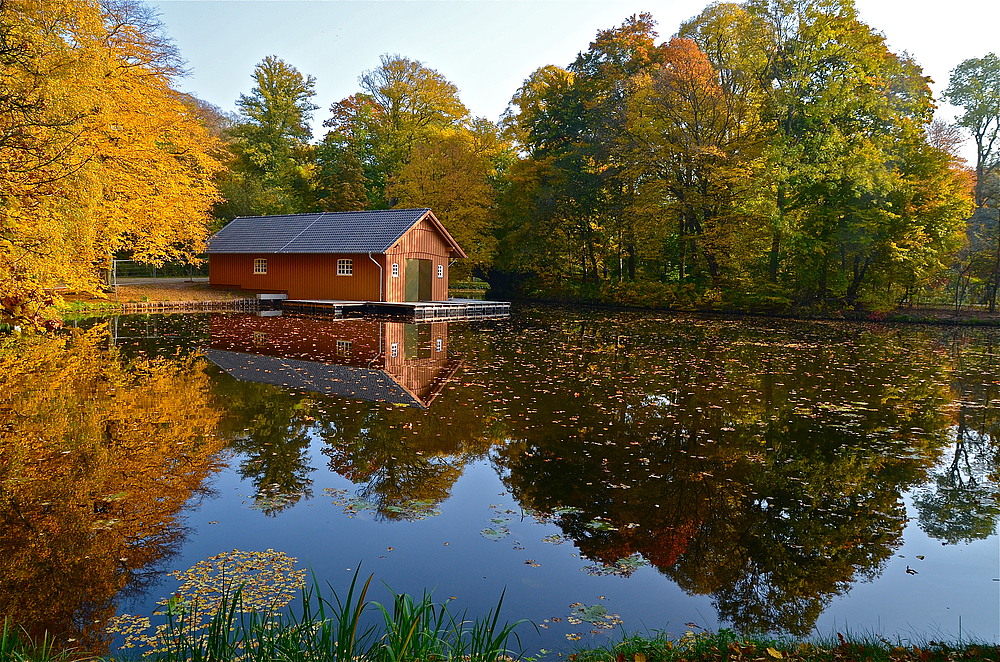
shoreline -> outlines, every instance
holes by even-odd
[[[64,317],[103,316],[160,312],[190,312],[214,310],[246,310],[252,308],[253,297],[239,291],[212,289],[207,283],[207,279],[138,279],[120,284],[117,292],[106,298],[68,295],[59,309]],[[597,309],[661,312],[743,318],[767,318],[809,321],[844,321],[878,323],[923,324],[950,326],[1000,327],[1000,311],[965,308],[957,310],[950,306],[931,304],[901,308],[886,312],[838,311],[826,314],[799,314],[733,309],[709,309],[635,306],[582,300],[532,299],[516,299],[516,303],[580,306]],[[451,294],[468,294],[468,290],[453,290]]]

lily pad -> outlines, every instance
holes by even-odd
[[[506,527],[500,526],[495,528],[491,527],[482,530],[480,535],[490,540],[497,541],[505,538],[510,535],[510,530]]]

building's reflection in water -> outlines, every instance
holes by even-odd
[[[296,316],[268,316],[228,315],[212,317],[209,346],[203,350],[207,358],[237,379],[356,399],[425,408],[430,405],[461,363],[448,353],[448,322],[437,322],[420,324],[370,319],[349,319]]]

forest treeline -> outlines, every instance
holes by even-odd
[[[911,57],[890,52],[881,33],[859,19],[852,0],[762,0],[713,4],[661,40],[651,14],[637,15],[601,32],[570,64],[541,66],[516,90],[498,123],[472,115],[444,74],[402,55],[383,55],[378,67],[360,74],[357,93],[336,102],[318,119],[314,78],[276,56],[267,56],[251,73],[252,84],[232,115],[176,89],[184,65],[152,11],[137,0],[5,0],[0,6],[0,310],[9,319],[46,324],[61,288],[97,292],[115,255],[148,262],[197,261],[208,233],[236,216],[430,206],[471,257],[453,268],[453,278],[482,277],[498,295],[757,311],[882,310],[919,300],[996,305],[1000,272],[1000,234],[993,200],[1000,142],[1000,61],[992,54],[958,64],[943,96],[964,111],[955,126],[936,121],[930,81]],[[959,149],[968,138],[977,146],[975,164],[959,158]]]

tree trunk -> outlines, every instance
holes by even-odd
[[[854,305],[861,285],[864,277],[871,262],[871,258],[866,259],[862,266],[860,257],[855,257],[853,265],[853,273],[852,280],[847,289],[845,299],[849,305]]]
[[[679,271],[678,282],[682,283],[686,277],[686,241],[685,228],[686,224],[684,215],[682,211],[679,218],[678,244],[679,252],[678,269]]]
[[[779,231],[776,228],[772,233],[772,239],[769,257],[769,266],[768,270],[770,279],[772,283],[777,283],[778,277],[780,239],[781,239]]]
[[[828,261],[828,257],[824,256],[823,260],[820,266],[820,272],[817,287],[817,297],[820,302],[825,302],[827,295],[827,283]]]
[[[587,246],[587,252],[590,260],[594,283],[598,283],[600,280],[600,274],[596,259],[593,241],[588,241]]]
[[[989,312],[995,312],[996,308],[998,288],[1000,290],[1000,216],[998,216],[997,228],[996,251],[993,272],[993,279],[991,285],[991,290],[989,300]]]

